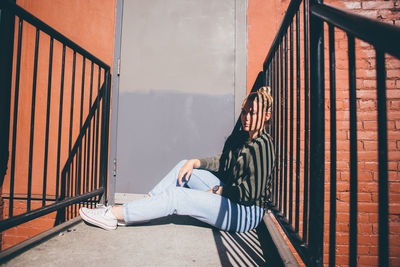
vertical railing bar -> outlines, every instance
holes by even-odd
[[[287,156],[288,150],[288,40],[287,31],[284,36],[284,49],[285,53],[284,72],[284,85],[285,83],[284,91],[285,89],[284,104],[285,107],[284,112],[284,139],[285,137],[284,146],[284,174],[283,172],[284,178],[284,210],[283,214],[285,219],[287,218],[288,207],[287,199],[288,201],[288,197],[287,186],[288,188],[287,173],[288,171],[287,166],[288,154]]]
[[[68,174],[65,178],[65,198],[70,197],[70,180],[71,174],[73,167],[73,161],[71,160],[69,165],[68,168]],[[70,206],[66,207],[66,219],[67,219],[69,212]]]
[[[337,183],[336,176],[337,167],[336,160],[337,151],[336,140],[336,89],[335,60],[335,42],[334,27],[331,25],[329,25],[329,47],[330,87],[330,162],[330,210],[329,233],[329,266],[334,267],[336,262],[336,181]]]
[[[56,166],[57,171],[56,176],[57,174],[56,181],[56,199],[58,199],[59,190],[60,178],[60,165],[61,145],[62,120],[63,102],[64,86],[65,64],[65,57],[66,47],[63,43],[62,58],[61,76],[60,95],[59,116],[58,132],[57,153],[57,168]]]
[[[293,160],[294,162],[293,153],[293,136],[294,126],[293,122],[294,118],[294,112],[293,87],[294,83],[293,74],[294,74],[293,67],[293,58],[294,54],[293,49],[293,19],[290,25],[290,58],[290,131],[289,129],[290,135],[289,137],[290,141],[290,149],[289,156],[290,154],[289,163],[289,223],[292,227],[293,213]]]
[[[91,122],[90,122],[86,131],[85,136],[85,144],[86,142],[85,151],[85,174],[85,186],[82,188],[85,193],[89,192],[90,174],[89,176],[90,170],[90,140]],[[85,206],[87,207],[87,202]]]
[[[357,214],[358,216],[357,207],[357,160],[357,127],[356,92],[356,85],[355,81],[356,77],[355,70],[355,46],[354,37],[348,34],[348,49],[349,71],[349,98],[350,120],[350,239],[351,241],[349,245],[349,266],[356,266],[357,262]]]
[[[90,166],[92,166],[90,159],[91,143],[91,128],[94,116],[93,116],[90,123],[89,124],[88,129],[87,140],[88,144],[87,155],[87,170],[86,175],[87,179],[86,184],[86,192],[89,192],[90,176]],[[92,104],[92,99],[93,79],[93,62],[91,62],[91,70],[90,83],[89,102],[89,111],[90,111]]]
[[[76,164],[75,171],[75,176],[72,180],[71,189],[71,196],[73,197],[77,195],[77,185],[79,172],[79,149],[77,149],[74,159],[75,159],[75,166]],[[76,205],[71,205],[71,213],[74,217],[76,214]]]
[[[72,157],[71,156],[72,133],[73,131],[73,117],[74,101],[75,81],[76,60],[76,52],[74,49],[73,53],[73,57],[72,76],[71,95],[70,115],[69,135],[68,152],[68,158]],[[72,194],[72,189],[73,179],[70,175],[75,173],[71,172],[68,177],[68,181],[69,187],[70,192],[68,193]],[[72,206],[70,206],[70,211],[72,214]],[[71,163],[72,165],[72,160]],[[70,214],[69,212],[68,215]]]
[[[70,160],[70,167],[69,165],[70,171],[68,171],[68,176],[66,178],[66,188],[65,193],[66,191],[66,197],[70,197],[70,189],[71,185],[70,187],[71,181],[71,172],[73,175],[73,169],[74,165],[73,164],[73,160]],[[69,207],[68,208],[69,210]]]
[[[106,72],[104,69],[104,75],[102,87],[103,87],[102,94],[101,116],[101,120],[100,131],[101,134],[100,139],[100,151],[99,178],[99,187],[103,187],[104,186],[103,182],[104,176],[104,169],[105,161],[104,163],[105,155],[104,148],[105,142],[105,120],[106,98],[106,91],[107,89],[105,85],[106,85],[106,80],[105,75],[106,77]]]
[[[71,96],[70,115],[70,120],[69,137],[68,154],[70,157],[71,151],[72,138],[73,124],[73,118],[74,100],[75,82],[75,76],[76,58],[76,51],[73,51],[73,58],[72,77]]]
[[[69,176],[68,187],[68,197],[72,197],[72,191],[74,176],[74,171],[76,167],[74,163],[74,161],[72,158],[71,163],[71,170]],[[69,220],[72,213],[72,209],[73,209],[71,205],[68,208],[68,212],[67,219]]]
[[[97,184],[98,176],[97,178],[98,164],[98,159],[99,139],[99,123],[100,117],[99,113],[100,109],[100,97],[101,99],[100,93],[101,83],[100,85],[101,79],[101,68],[99,65],[98,72],[98,81],[97,100],[97,111],[96,130],[96,140],[95,159],[95,173],[94,188],[98,189],[97,188]]]
[[[385,57],[384,53],[376,49],[377,88],[377,99],[378,121],[378,166],[379,170],[378,195],[379,201],[378,205],[379,209],[379,223],[378,227],[379,231],[378,234],[379,238],[378,243],[378,252],[379,266],[389,266],[389,234],[388,211],[388,162],[387,126],[386,87],[386,80]]]
[[[272,134],[275,150],[276,151],[277,151],[276,146],[276,106],[277,102],[276,97],[276,60],[275,62],[276,57],[276,53],[274,52],[271,65],[272,73],[271,72],[272,78],[272,86],[271,90],[272,90],[274,104],[273,105],[272,122],[273,126],[273,130]],[[276,164],[274,170],[272,174],[272,180],[271,189],[272,199],[271,197],[272,206],[276,207],[276,197],[275,199],[276,194],[275,185],[276,185],[275,176],[277,169]],[[275,162],[276,162],[276,158],[275,157]]]
[[[80,117],[80,121],[79,134],[82,130],[83,111],[84,105],[83,107],[84,101],[84,92],[85,78],[86,60],[85,56],[82,56],[82,74],[81,93]],[[81,194],[82,179],[82,149],[83,135],[81,141],[81,145],[79,147],[79,167],[77,180],[77,184],[78,190],[77,195]],[[81,203],[80,202],[77,206],[76,204],[75,207],[78,206],[79,208],[81,207]],[[86,142],[85,145],[86,147]],[[84,167],[85,169],[85,164]]]
[[[90,177],[91,175],[90,186],[90,190],[92,191],[94,187],[94,170],[95,164],[94,166],[95,158],[95,134],[96,116],[96,112],[94,112],[91,124],[93,125],[92,138],[92,147],[91,156],[92,154],[91,161],[91,165],[90,163],[91,168],[91,172]],[[93,67],[94,65],[92,61],[91,68],[91,77],[90,102],[90,106],[92,106],[92,98],[93,80],[93,72],[94,68]],[[93,202],[91,202],[90,205],[91,209],[93,206]]]
[[[273,99],[274,103],[273,107],[272,108],[272,112],[270,122],[271,127],[270,132],[271,130],[270,134],[273,139],[274,145],[275,143],[275,123],[274,114],[273,116],[275,109],[275,101],[274,82],[274,65],[273,67],[274,61],[274,57],[272,57],[269,67],[270,71],[270,79],[271,95]],[[271,180],[271,184],[269,202],[270,200],[270,206],[273,206],[274,204],[274,180],[273,175],[272,173]]]
[[[34,133],[35,129],[35,127],[34,129],[35,121],[35,115],[36,97],[37,75],[38,56],[39,42],[39,34],[40,32],[38,28],[36,28],[35,46],[34,65],[33,75],[32,96],[31,113],[30,136],[29,155],[28,176],[27,207],[27,211],[31,211],[32,177],[33,152]]]
[[[81,176],[81,181],[79,189],[79,194],[81,194],[86,193],[85,188],[86,188],[87,178],[86,174],[87,164],[87,138],[88,128],[91,126],[89,126],[85,129],[84,133],[82,137],[82,142],[84,142],[84,146],[82,155],[81,162],[83,161],[83,166]],[[83,203],[83,202],[80,202],[78,206],[80,209]]]
[[[80,116],[80,129],[82,128],[83,112],[84,94],[85,75],[85,66],[86,59],[83,55],[82,64],[82,77],[81,94],[81,99]]]
[[[283,204],[283,182],[284,176],[283,178],[284,170],[284,137],[284,131],[283,127],[280,127],[280,141],[281,139],[280,148],[280,175],[279,179],[280,179],[279,185],[280,187],[279,206],[279,210],[282,214]],[[281,94],[280,101],[281,107],[280,112],[281,110],[280,119],[280,125],[283,126],[284,124],[284,91],[284,64],[283,59],[284,55],[283,50],[283,39],[281,40],[280,49],[280,90]]]
[[[49,64],[48,79],[48,86],[47,99],[46,120],[46,126],[45,141],[44,168],[43,187],[42,202],[42,206],[45,206],[46,203],[45,198],[46,200],[47,174],[48,154],[49,132],[50,113],[51,95],[52,70],[53,52],[53,37],[51,37],[50,40]]]
[[[295,219],[295,232],[298,233],[299,231],[299,220],[300,222],[299,216],[300,208],[299,210],[300,196],[300,144],[301,140],[300,137],[301,125],[300,121],[301,115],[301,106],[300,81],[301,77],[300,68],[300,10],[298,10],[296,14],[296,95],[296,138],[296,196]]]
[[[274,105],[276,108],[276,143],[275,148],[277,152],[276,154],[275,181],[275,199],[276,207],[279,208],[279,173],[280,165],[279,156],[280,158],[279,132],[280,128],[278,127],[279,121],[280,102],[279,85],[279,47],[277,47],[276,52],[276,104]]]
[[[95,182],[96,176],[95,178],[96,164],[96,149],[97,145],[96,140],[96,133],[97,117],[97,112],[94,113],[93,122],[93,131],[92,138],[93,142],[92,149],[92,164],[93,166],[92,171],[91,190],[94,190],[95,188]]]
[[[310,169],[309,186],[309,219],[308,250],[312,266],[323,266],[324,228],[324,220],[325,168],[325,81],[324,58],[325,54],[324,47],[324,26],[323,21],[316,17],[311,16],[310,19],[310,104],[310,158],[309,165],[305,164],[306,169],[308,165]],[[323,2],[320,0],[311,0],[310,5]]]
[[[104,189],[104,193],[101,201],[105,201],[107,193],[106,192],[106,184],[107,176],[106,167],[108,166],[107,161],[108,150],[107,143],[107,116],[108,94],[108,74],[106,70],[104,70],[103,76],[104,74],[103,82],[104,88],[103,92],[102,115],[102,122],[101,133],[102,137],[101,142],[101,164],[100,166],[101,170],[101,174],[100,179],[101,185]]]
[[[104,127],[102,135],[104,135],[104,139],[103,148],[104,150],[102,154],[104,158],[103,159],[103,174],[102,187],[104,187],[104,191],[102,200],[104,205],[106,203],[107,195],[107,185],[108,163],[108,158],[109,136],[109,124],[110,104],[111,82],[111,77],[110,72],[109,70],[105,70],[104,75],[104,81],[105,87],[104,94],[105,102],[103,102],[103,103],[105,107],[104,112],[105,112],[104,121]]]
[[[309,17],[308,8],[308,2],[309,1],[305,0],[303,12],[304,12],[304,75],[304,101],[305,105],[304,110],[305,110],[304,115],[305,126],[304,127],[304,186],[303,195],[304,193],[303,202],[303,242],[307,243],[308,238],[308,213],[309,203],[308,199],[309,179],[309,120],[309,99],[310,95],[309,90],[309,55],[308,36],[309,26],[308,21]]]
[[[72,196],[74,197],[78,195],[79,180],[80,174],[81,168],[80,170],[81,165],[80,158],[80,149],[77,149],[76,151],[75,158],[76,166],[75,173],[75,177],[73,180],[73,186],[71,190],[72,190]],[[72,205],[72,210],[75,217],[76,215],[77,209],[76,211],[77,205],[73,204],[75,205]]]
[[[85,129],[84,138],[82,136],[82,142],[84,139],[84,145],[83,160],[83,173],[82,181],[80,189],[80,193],[86,193],[85,189],[87,184],[87,175],[86,177],[87,169],[87,163],[88,165],[87,158],[88,139],[88,130],[90,127],[90,125],[87,125],[89,126]],[[81,203],[80,202],[79,207],[81,207]]]
[[[61,187],[59,200],[61,200],[65,199],[66,195],[66,172],[70,171],[69,170],[69,168],[64,168],[61,173]],[[57,212],[57,218],[56,223],[61,224],[59,223],[65,222],[67,206]],[[65,48],[65,45],[62,46]]]
[[[16,151],[17,129],[18,110],[19,96],[20,70],[22,44],[23,21],[19,16],[18,35],[18,39],[17,58],[16,67],[15,88],[13,114],[13,122],[12,145],[11,163],[10,180],[10,187],[9,210],[9,217],[13,217],[13,204],[14,192],[15,170],[15,157]]]
[[[96,110],[93,115],[93,119],[92,122],[93,126],[92,139],[92,152],[91,169],[91,190],[90,188],[91,192],[94,188],[94,182],[95,176],[94,178],[95,162],[95,158],[96,160],[95,153],[95,149],[96,145],[95,141],[96,129],[96,120],[97,122],[96,114]]]
[[[273,63],[272,65],[273,58],[269,64],[268,69],[269,67],[270,84],[269,84],[271,91],[271,95],[274,100],[275,98],[275,96],[273,90]],[[273,136],[274,130],[274,122],[271,123],[272,119],[272,116],[269,123],[270,127],[269,131],[270,130],[269,134],[272,136]],[[272,138],[275,139],[275,137]],[[271,189],[272,191],[272,186]]]
[[[102,168],[102,174],[101,178],[102,182],[102,187],[104,187],[103,201],[107,200],[106,199],[107,193],[107,185],[106,187],[107,179],[107,169],[108,163],[107,165],[108,147],[108,115],[109,93],[108,95],[109,90],[108,86],[109,82],[108,75],[108,71],[105,70],[104,73],[104,93],[103,98],[104,96],[103,107],[103,113],[102,126],[103,124],[102,131],[103,140],[102,147],[102,157],[103,157],[101,166]]]
[[[93,78],[94,64],[92,60],[91,65],[91,69],[90,84],[89,102],[89,111],[92,105],[92,96],[93,82]]]

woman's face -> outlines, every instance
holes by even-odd
[[[263,128],[265,124],[270,118],[271,113],[263,111],[265,110],[266,103],[263,104],[261,99],[260,98],[256,98],[253,100],[247,100],[245,104],[243,106],[241,114],[241,120],[244,132],[245,131],[250,132],[254,132],[259,130]]]
[[[241,116],[241,120],[243,128],[243,130],[249,132],[249,131],[253,131],[257,129],[256,124],[257,126],[258,114],[258,108],[257,101],[253,100],[255,101],[246,101],[242,109]]]

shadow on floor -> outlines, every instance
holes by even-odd
[[[218,252],[218,254],[222,266],[268,266],[279,267],[284,265],[268,231],[264,223],[261,223],[257,228],[245,233],[225,232],[214,228],[207,224],[197,220],[189,216],[183,216],[173,215],[153,220],[142,224],[135,224],[138,226],[142,225],[155,226],[171,224],[178,225],[188,225],[205,228],[209,228],[213,229],[213,235]]]
[[[240,233],[226,232],[215,230],[213,231],[214,237],[217,247],[220,260],[222,266],[268,266],[279,267],[284,265],[272,240],[264,224],[262,222],[257,228],[245,233]]]
[[[173,215],[153,220],[142,224],[135,224],[138,226],[142,225],[155,226],[171,224],[178,225],[188,225],[205,228],[209,228],[213,229],[213,234],[219,257],[222,266],[268,266],[279,267],[284,265],[268,231],[264,223],[261,223],[257,228],[245,233],[225,232],[214,228],[207,224],[197,220],[189,216],[184,216]]]

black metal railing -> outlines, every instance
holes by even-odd
[[[0,1],[2,36],[8,37],[2,40],[2,46],[11,57],[6,74],[2,76],[2,96],[7,96],[6,109],[10,110],[8,118],[2,117],[2,150],[6,149],[10,156],[7,164],[7,157],[1,158],[0,166],[5,170],[8,166],[7,174],[1,173],[0,182],[5,209],[3,219],[0,223],[0,232],[53,212],[57,212],[55,224],[61,223],[77,215],[77,208],[82,205],[92,205],[106,197],[111,78],[110,67],[99,59],[17,5],[8,1]],[[34,51],[33,57],[29,57],[29,51]],[[26,172],[20,171],[26,167]],[[29,71],[33,65],[33,72]]]
[[[273,186],[271,200],[271,208],[293,244],[307,266],[322,266],[324,257],[323,252],[324,244],[324,205],[329,202],[329,266],[335,266],[336,240],[336,193],[337,152],[336,101],[335,29],[347,33],[349,123],[349,166],[350,172],[349,227],[349,247],[348,254],[350,266],[357,266],[357,234],[358,176],[357,145],[356,62],[355,39],[361,40],[373,46],[376,52],[376,73],[377,111],[379,183],[379,266],[389,266],[388,197],[388,155],[386,93],[385,54],[400,58],[400,28],[327,6],[316,0],[292,0],[287,10],[277,34],[265,60],[263,68],[264,83],[271,86],[274,99],[273,121],[269,130],[274,139],[277,154],[276,171],[273,177]],[[325,91],[329,92],[330,115],[329,138],[326,137],[325,116],[326,111],[325,98]],[[325,79],[328,75],[324,68],[325,52],[329,59],[329,87],[325,89]],[[324,25],[328,27],[329,47],[325,49]],[[329,173],[329,192],[325,181],[326,173]],[[326,190],[329,194],[329,199],[323,198]],[[325,160],[326,155],[330,155],[330,163]],[[329,142],[329,147],[324,146]]]

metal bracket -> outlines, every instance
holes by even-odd
[[[117,75],[120,76],[120,58],[118,58],[117,63]]]
[[[113,165],[113,176],[116,177],[117,162],[117,160],[118,159],[114,158]]]

